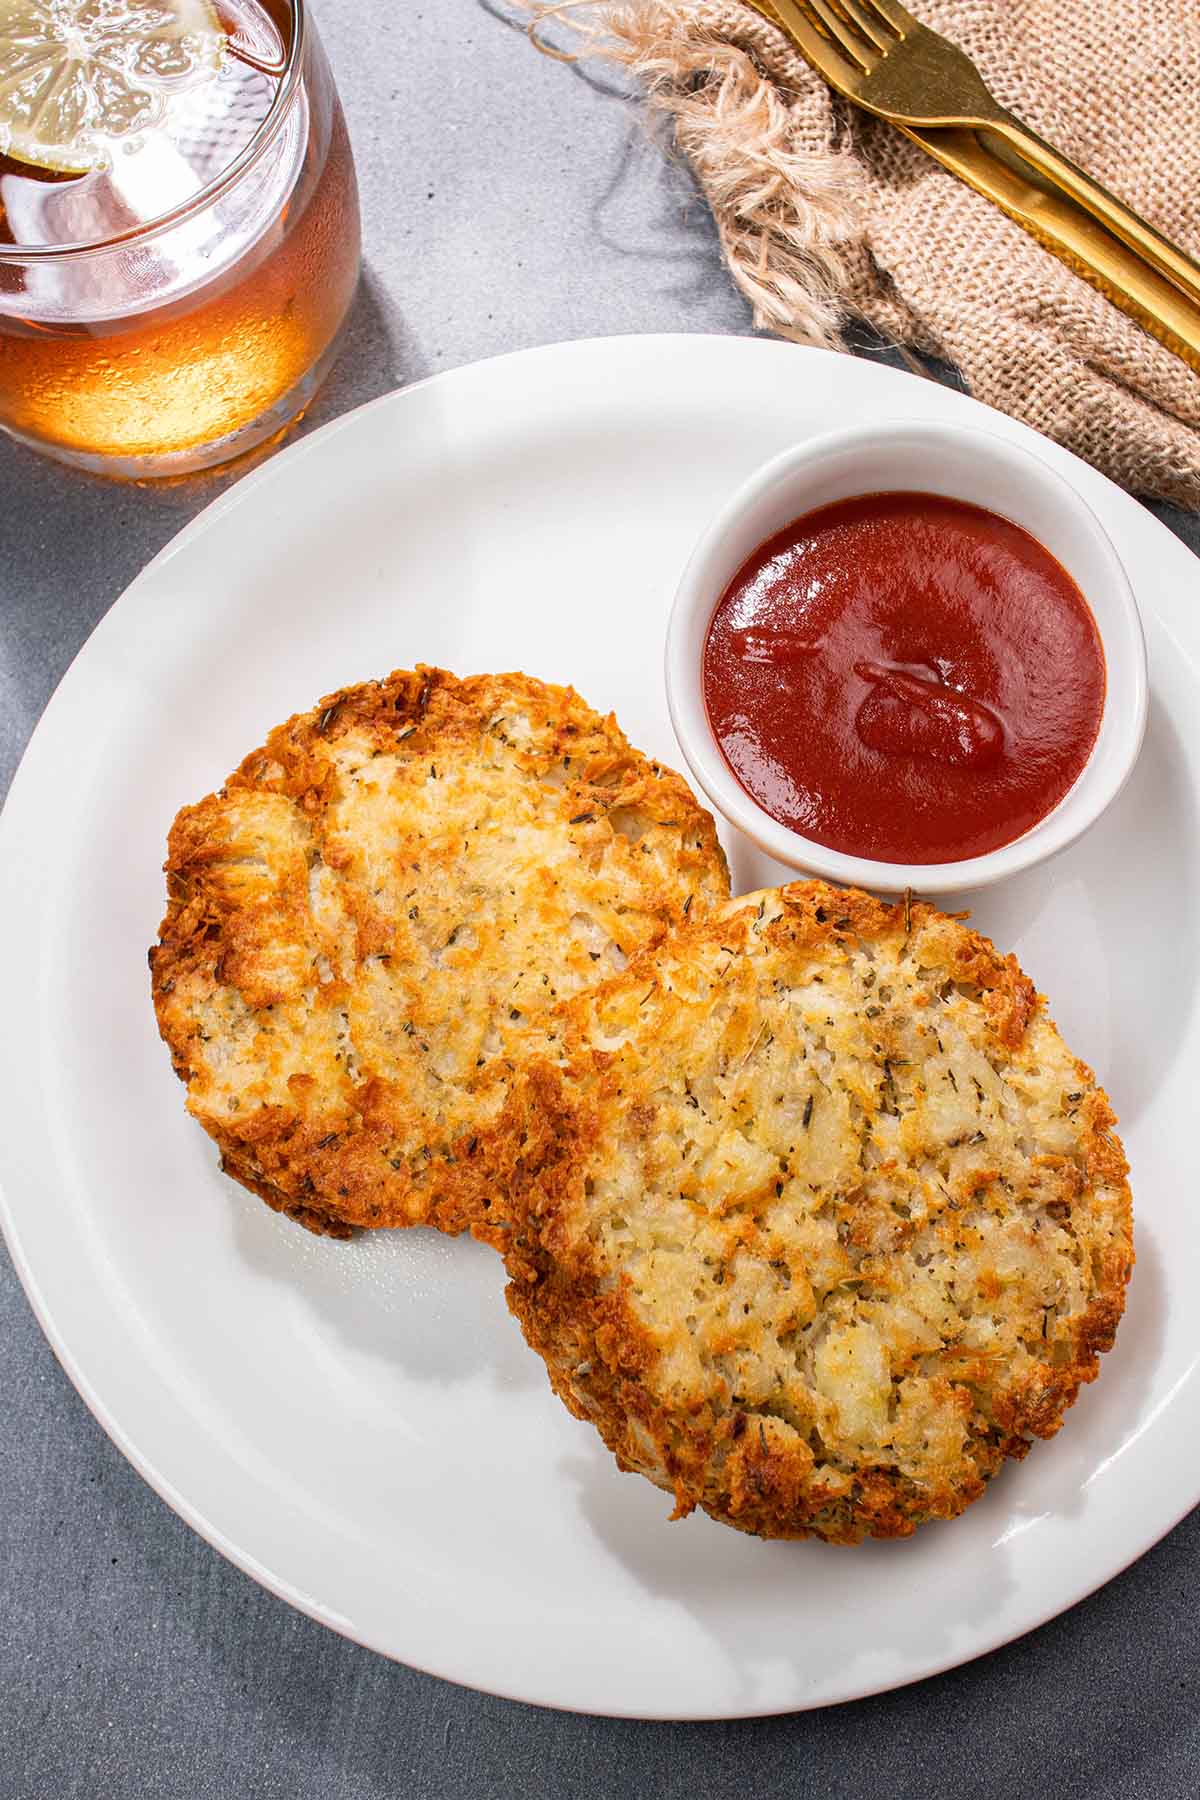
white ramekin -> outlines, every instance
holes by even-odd
[[[790,868],[883,892],[921,889],[942,893],[983,887],[1035,865],[1063,849],[1090,827],[1121,790],[1137,759],[1145,729],[1148,695],[1145,647],[1139,614],[1126,573],[1100,520],[1072,484],[1039,456],[989,431],[957,424],[901,421],[855,428],[814,439],[775,458],[750,477],[716,517],[693,553],[679,584],[668,626],[666,649],[667,696],[675,733],[692,774],[715,807],[763,850]],[[1010,844],[975,857],[949,863],[901,864],[851,856],[826,848],[774,819],[744,789],[725,760],[708,720],[702,689],[701,658],[712,614],[730,579],[759,544],[801,516],[840,499],[889,491],[917,491],[973,503],[1018,524],[1049,550],[1077,583],[1096,620],[1106,664],[1107,686],[1101,725],[1091,756],[1070,790],[1045,818]]]

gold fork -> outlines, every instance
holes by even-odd
[[[890,121],[942,165],[985,196],[1193,367],[1200,372],[1200,267],[1124,205],[998,105],[963,52],[913,19],[895,0],[748,0],[749,5],[786,33],[803,55],[839,93]],[[967,70],[972,108],[955,110],[943,64]],[[994,134],[1020,150],[1020,157],[990,149],[976,131]],[[908,97],[905,111],[883,105],[882,95],[897,101],[902,86]],[[881,6],[891,15],[883,51],[877,41],[885,36]],[[1049,172],[1051,168],[1070,173],[1070,187]],[[927,73],[942,65],[935,88]],[[885,83],[882,66],[892,58]]]
[[[772,7],[807,56],[831,84],[858,105],[892,122],[920,128],[959,127],[985,131],[1001,138],[1060,189],[1192,297],[1200,301],[1200,266],[994,99],[972,61],[957,46],[920,23],[898,0],[769,0]]]

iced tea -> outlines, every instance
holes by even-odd
[[[356,285],[359,262],[358,196],[346,127],[323,53],[300,0],[221,0],[210,10],[225,34],[215,66],[160,79],[144,120],[114,137],[102,167],[60,174],[0,155],[0,425],[25,442],[99,472],[137,477],[182,473],[223,461],[261,443],[304,410],[326,369]],[[133,0],[71,0],[82,7],[133,7]],[[0,83],[11,45],[0,33]],[[12,5],[40,6],[44,0],[12,0]]]

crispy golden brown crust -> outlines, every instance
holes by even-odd
[[[195,1115],[219,1145],[226,1171],[269,1203],[311,1229],[344,1236],[352,1227],[433,1222],[455,1231],[488,1207],[505,1172],[488,1165],[482,1144],[506,1094],[509,1041],[529,1019],[656,943],[674,923],[726,899],[729,880],[711,821],[679,777],[631,748],[612,717],[600,718],[575,693],[516,674],[463,679],[422,667],[334,694],[275,730],[216,794],[180,812],[169,835],[167,912],[150,959],[156,1016]]]
[[[1108,1102],[1088,1069],[1069,1054],[1019,966],[961,923],[919,903],[893,905],[814,882],[738,899],[560,1010],[540,1050],[527,1043],[528,1078],[509,1093],[504,1121],[527,1211],[490,1234],[507,1254],[510,1305],[570,1411],[593,1422],[620,1462],[674,1493],[676,1516],[698,1506],[739,1529],[770,1537],[891,1538],[964,1510],[1005,1461],[1052,1433],[1114,1339],[1133,1259],[1128,1173]]]

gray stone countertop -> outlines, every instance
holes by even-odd
[[[556,1714],[476,1694],[394,1665],[335,1636],[257,1587],[188,1529],[125,1463],[77,1397],[42,1337],[6,1258],[1,1261],[0,1299],[0,1800],[365,1800],[369,1797],[568,1796],[890,1796],[897,1800],[1180,1800],[1200,1793],[1200,1514],[1194,1514],[1132,1569],[1058,1620],[992,1656],[907,1690],[826,1712],[726,1725],[637,1724]],[[365,277],[340,362],[302,429],[307,430],[396,385],[502,351],[571,338],[641,331],[748,332],[749,314],[722,271],[713,226],[682,170],[649,141],[642,118],[611,82],[538,57],[489,0],[317,0],[356,149],[365,224]],[[6,787],[30,733],[70,659],[133,576],[228,479],[220,477],[165,490],[114,487],[69,473],[0,439],[0,786]],[[1158,509],[1197,550],[1200,521]]]

